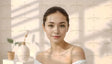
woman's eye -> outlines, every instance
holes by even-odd
[[[48,27],[53,27],[53,25],[48,25]]]
[[[60,27],[65,27],[65,25],[60,25]]]

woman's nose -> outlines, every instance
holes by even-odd
[[[59,34],[59,27],[57,26],[55,26],[54,31],[54,33]]]

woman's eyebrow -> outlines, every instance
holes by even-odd
[[[58,24],[65,24],[65,22],[61,22]],[[54,22],[53,22],[49,22],[47,23],[54,24]]]
[[[53,24],[55,22],[47,22]]]
[[[65,24],[65,22],[60,22],[60,24]]]

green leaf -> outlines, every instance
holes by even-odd
[[[19,44],[19,42],[15,42],[15,45]]]
[[[21,43],[22,42],[15,42],[15,45],[19,45],[20,47]]]
[[[13,43],[13,39],[9,38],[7,40],[9,43]]]

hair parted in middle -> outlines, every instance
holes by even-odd
[[[48,15],[52,14],[58,11],[59,12],[63,14],[66,18],[68,25],[69,27],[69,16],[66,11],[62,8],[57,6],[52,6],[54,7],[49,8],[45,13],[43,17],[43,24],[45,27],[45,23]]]

